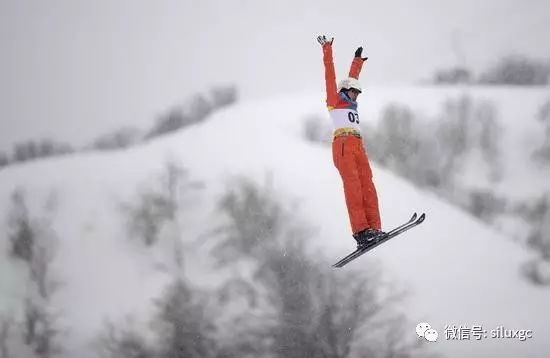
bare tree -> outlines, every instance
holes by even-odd
[[[496,111],[492,103],[475,101],[467,95],[449,100],[445,103],[435,122],[423,121],[407,107],[399,104],[392,104],[386,107],[377,128],[370,128],[366,133],[366,142],[369,156],[382,165],[420,186],[430,187],[453,200],[449,194],[458,189],[455,180],[456,174],[470,154],[478,149],[490,168],[489,177],[492,181],[498,181],[502,174],[502,166],[500,162],[500,151],[498,140],[501,130],[498,124]]]
[[[545,62],[518,55],[509,55],[501,59],[484,73],[480,76],[479,83],[485,84],[508,85],[525,85],[529,86],[538,85],[544,85],[548,84],[550,72],[550,67]]]
[[[433,82],[436,84],[453,84],[451,85],[470,83],[473,77],[470,70],[466,68],[460,67],[455,67],[453,68],[437,70],[434,76]]]
[[[230,105],[234,103],[238,100],[238,92],[236,86],[232,85],[225,86],[218,86],[211,89],[212,104],[214,108],[222,108]]]
[[[544,128],[544,139],[542,145],[535,151],[534,156],[535,158],[540,160],[545,163],[550,163],[550,98],[542,104],[537,114],[537,120],[543,124]]]
[[[539,285],[550,285],[550,198],[548,194],[545,194],[537,200],[526,204],[517,205],[514,209],[515,213],[522,216],[529,223],[531,227],[528,233],[526,242],[529,247],[535,251],[538,255],[526,263],[521,267],[521,271],[527,279],[533,283]]]
[[[33,259],[33,251],[35,240],[35,235],[31,221],[25,201],[23,192],[18,189],[11,194],[12,206],[8,220],[10,232],[9,232],[8,236],[11,243],[11,254],[15,257],[30,263]]]
[[[224,236],[213,251],[216,258],[222,264],[255,255],[257,251],[265,249],[270,246],[274,245],[284,226],[283,222],[286,218],[280,206],[273,200],[269,191],[260,189],[254,182],[245,179],[237,181],[234,187],[230,188],[220,200],[218,206],[220,210],[228,219],[227,224],[221,226],[215,231]]]
[[[8,345],[8,341],[10,336],[10,332],[14,323],[14,318],[10,316],[8,317],[0,317],[0,358],[11,358],[9,351]]]
[[[495,215],[504,213],[507,207],[507,202],[504,198],[500,197],[488,190],[483,190],[472,190],[469,194],[469,202],[466,209],[476,217],[489,222],[495,217]]]
[[[15,144],[12,158],[12,162],[23,162],[39,158],[65,155],[73,152],[74,150],[69,144],[57,142],[49,139],[43,139],[41,140],[29,140]]]
[[[402,176],[410,175],[409,160],[417,153],[419,146],[418,138],[413,134],[415,131],[414,126],[416,125],[414,115],[408,107],[393,104],[386,107],[382,115],[382,119],[379,123],[377,132],[382,138],[369,147],[369,153],[373,153],[377,161]]]
[[[547,99],[541,106],[538,112],[537,116],[537,120],[541,122],[542,122],[545,127],[545,133],[547,137],[550,136],[550,99]]]
[[[535,229],[529,237],[528,242],[532,247],[539,251],[543,259],[550,261],[550,198],[547,196],[543,196],[536,207],[537,213],[536,211]]]
[[[452,173],[458,168],[460,168],[460,161],[465,157],[463,156],[471,144],[470,129],[473,104],[470,97],[465,96],[455,100],[450,100],[446,102],[437,129],[436,134],[438,141],[438,147],[439,153],[445,164],[443,171],[445,173]]]
[[[276,357],[351,357],[357,355],[357,348],[364,336],[365,329],[376,331],[385,326],[384,320],[374,321],[379,316],[391,316],[391,297],[383,300],[375,277],[356,272],[334,274],[325,263],[313,259],[322,255],[313,255],[307,248],[305,239],[311,236],[312,229],[300,220],[295,212],[286,208],[280,201],[280,193],[273,192],[270,187],[259,187],[249,180],[242,179],[220,199],[220,209],[226,220],[220,231],[220,243],[214,250],[215,257],[225,270],[232,265],[247,262],[254,267],[250,285],[256,290],[255,300],[263,309],[261,314],[265,329],[263,339],[257,338],[262,342],[269,340],[268,350]],[[402,357],[412,356],[416,348],[403,342]],[[371,345],[384,345],[382,340]]]
[[[207,117],[212,113],[214,109],[211,101],[201,94],[195,94],[190,100],[189,107],[189,111],[188,109],[189,114],[193,119],[194,123],[203,121]]]
[[[437,133],[443,130],[429,125],[418,119],[416,115],[406,106],[391,103],[383,112],[381,121],[377,128],[372,128],[366,131],[366,144],[369,156],[382,165],[420,186],[427,186],[437,189],[444,185],[451,186],[452,182],[452,172],[447,170],[450,154],[446,154],[451,150],[438,139]]]
[[[102,150],[110,150],[121,149],[129,147],[136,144],[140,141],[142,134],[138,129],[130,127],[125,127],[117,130],[111,133],[104,135],[100,136],[99,138],[95,139],[91,146],[92,148]]]
[[[163,294],[154,302],[157,313],[148,324],[148,330],[143,327],[139,329],[130,318],[116,326],[112,323],[107,323],[104,330],[98,337],[95,343],[99,354],[103,358],[196,358],[222,357],[227,350],[220,348],[215,338],[216,330],[215,318],[212,314],[213,311],[209,305],[211,292],[193,288],[182,275],[174,278]]]
[[[164,293],[155,303],[158,312],[151,324],[157,343],[152,345],[145,344],[142,339],[144,334],[134,330],[116,329],[110,325],[100,338],[99,348],[105,358],[126,357],[151,357],[166,358],[189,357],[218,357],[218,350],[213,337],[215,330],[214,318],[209,316],[207,295],[190,285],[184,274],[183,250],[181,239],[181,223],[184,212],[193,203],[195,191],[202,184],[190,180],[186,169],[173,161],[168,161],[160,175],[147,188],[140,192],[137,202],[123,205],[123,210],[127,217],[130,235],[140,238],[145,245],[150,246],[162,240],[172,244],[173,265],[172,270],[165,270],[174,277]]]
[[[168,288],[165,294],[157,303],[159,310],[159,315],[155,325],[158,332],[160,351],[159,357],[166,358],[201,358],[216,357],[218,349],[213,336],[215,329],[213,318],[209,317],[205,299],[197,289],[193,290],[181,277],[176,279]]]
[[[3,152],[0,152],[0,170],[3,167],[7,166],[9,163],[9,158],[7,154]]]
[[[29,278],[28,291],[23,301],[23,321],[18,326],[25,345],[31,347],[36,356],[42,358],[49,358],[54,356],[62,350],[56,341],[60,331],[55,327],[59,314],[52,311],[50,301],[60,286],[60,282],[55,279],[51,273],[51,263],[55,254],[57,238],[47,218],[32,218],[25,203],[25,197],[23,192],[19,190],[12,195],[12,207],[9,220],[10,226],[10,232],[11,252],[14,257],[25,262],[28,268]]]
[[[110,322],[106,323],[105,330],[99,337],[96,342],[96,346],[100,357],[105,358],[156,358],[156,353],[153,348],[151,348],[143,334],[141,333],[128,320],[119,326],[116,326]]]
[[[190,124],[194,123],[194,119],[190,115],[185,112],[183,108],[179,107],[176,107],[171,109],[166,113],[158,117],[156,122],[152,129],[148,133],[145,138],[148,139],[167,134],[175,131]]]
[[[491,168],[490,173],[490,179],[494,182],[499,181],[502,176],[502,166],[500,153],[499,140],[502,134],[502,130],[497,121],[497,115],[495,107],[491,102],[482,102],[476,103],[473,123],[474,122],[481,126],[478,134],[481,151],[487,165]]]
[[[24,341],[28,346],[32,347],[37,357],[44,358],[49,358],[55,356],[62,351],[60,346],[55,341],[60,332],[56,325],[57,317],[48,306],[48,302],[38,302],[33,298],[28,298],[25,300],[24,323]]]
[[[214,109],[213,105],[203,94],[195,94],[187,100],[186,104],[182,106],[177,106],[172,108],[158,118],[155,124],[145,137],[145,139],[148,139],[174,132],[178,130],[202,121],[210,115]]]
[[[200,183],[189,179],[187,170],[173,161],[168,161],[160,176],[156,179],[152,185],[141,190],[138,195],[136,202],[123,204],[122,210],[126,217],[129,233],[131,237],[136,237],[147,246],[154,245],[161,237],[162,230],[168,225],[178,225],[178,215],[185,206],[181,206],[191,204],[190,197],[193,191],[201,187]]]

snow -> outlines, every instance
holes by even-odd
[[[168,247],[150,256],[127,240],[121,221],[120,203],[130,199],[137,189],[160,173],[166,160],[175,160],[189,170],[191,178],[205,183],[197,200],[190,208],[181,232],[186,252],[186,275],[198,282],[212,282],[216,280],[202,256],[201,243],[215,222],[214,203],[234,175],[247,176],[262,184],[272,174],[274,188],[280,192],[281,199],[296,203],[296,214],[313,224],[319,233],[311,238],[311,244],[323,250],[328,266],[353,249],[341,181],[333,165],[330,147],[307,142],[301,136],[306,115],[315,114],[328,118],[321,93],[280,96],[241,103],[215,114],[207,121],[135,148],[116,152],[88,153],[11,167],[0,172],[0,212],[7,212],[11,191],[17,187],[26,188],[32,209],[38,210],[53,189],[60,202],[53,214],[54,227],[61,241],[54,268],[65,284],[55,297],[55,305],[63,310],[74,350],[79,350],[95,336],[106,318],[115,319],[131,312],[146,317],[151,311],[151,299],[159,295],[168,278],[157,267],[168,255]],[[359,269],[382,268],[386,281],[407,291],[408,295],[401,308],[411,319],[410,335],[415,335],[416,322],[427,322],[439,332],[438,342],[425,344],[446,357],[479,356],[514,357],[518,356],[545,357],[550,350],[549,289],[532,285],[520,275],[520,265],[535,256],[527,249],[431,193],[417,188],[373,163],[374,180],[379,194],[384,229],[390,228],[408,219],[413,211],[426,212],[428,218],[422,225],[372,251],[349,265]],[[508,159],[505,178],[496,189],[519,198],[528,198],[548,189],[547,175],[525,158],[534,144],[537,125],[534,116],[538,107],[549,95],[546,90],[469,88],[465,91],[476,98],[488,98],[497,103],[502,123],[507,127],[502,142]],[[375,123],[385,105],[392,102],[406,103],[414,110],[435,117],[444,99],[463,94],[465,89],[418,87],[368,88],[360,102],[360,110],[369,125]],[[521,342],[517,339],[445,340],[444,325],[480,325],[489,331],[498,327],[533,330],[533,338]],[[7,259],[5,234],[0,239],[0,314],[17,308],[17,296],[23,293],[16,265]],[[8,231],[1,223],[0,235]]]

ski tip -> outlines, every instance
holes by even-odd
[[[412,221],[416,220],[417,216],[417,214],[418,213],[414,212],[410,220],[411,221]]]
[[[423,212],[422,214],[417,220],[418,223],[420,223],[424,221],[426,216],[425,212],[424,214]]]

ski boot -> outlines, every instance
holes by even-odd
[[[361,231],[353,235],[353,236],[357,242],[357,249],[363,249],[383,238],[388,234],[380,230],[368,228]]]

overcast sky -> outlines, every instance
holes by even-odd
[[[335,37],[334,48],[338,74],[344,76],[356,46],[364,45],[369,60],[361,79],[365,85],[407,83],[431,77],[433,69],[463,63],[478,72],[505,54],[518,53],[540,58],[550,58],[550,1],[546,0],[397,0],[303,1],[203,0],[197,1],[93,0],[0,0],[0,150],[5,150],[18,140],[45,136],[66,140],[74,144],[83,144],[98,134],[123,125],[147,126],[152,123],[156,115],[181,102],[190,94],[217,84],[235,83],[243,98],[258,98],[281,93],[324,89],[321,52],[315,38],[321,32]]]

